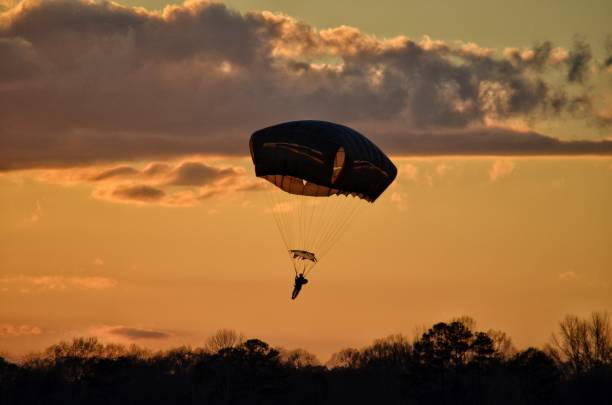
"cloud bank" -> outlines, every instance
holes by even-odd
[[[364,132],[390,153],[412,155],[443,154],[611,154],[612,141],[566,142],[507,124],[513,121],[524,122],[562,116],[576,117],[608,126],[607,113],[595,110],[589,76],[594,69],[607,70],[607,62],[595,63],[589,44],[578,41],[572,49],[560,49],[545,41],[528,50],[508,49],[500,54],[472,43],[450,44],[425,37],[418,42],[402,36],[383,40],[346,26],[320,30],[284,15],[263,12],[240,14],[219,3],[192,0],[157,13],[104,1],[26,0],[0,14],[0,169],[50,168],[142,159],[158,159],[195,154],[222,155],[246,155],[248,136],[256,129],[282,121],[314,118],[344,123]],[[118,190],[115,198],[145,198],[163,200],[165,196],[148,188]],[[198,172],[198,168],[186,167],[175,179],[176,184],[187,184],[217,173]],[[127,169],[101,174],[99,179],[134,174]]]

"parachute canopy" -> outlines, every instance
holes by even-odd
[[[251,137],[250,149],[257,176],[264,178],[288,193],[311,196],[328,196],[336,194],[352,195],[371,202],[375,201],[393,181],[397,174],[397,169],[387,156],[375,145],[363,135],[348,127],[333,123],[321,121],[296,121],[279,124],[256,131]]]
[[[274,185],[266,194],[271,204],[271,210],[284,242],[296,273],[307,273],[318,263],[342,234],[359,208],[375,201],[393,181],[397,174],[397,169],[386,155],[375,145],[364,136],[346,126],[322,121],[294,121],[280,124],[256,131],[250,138],[250,150],[257,176],[265,179]]]

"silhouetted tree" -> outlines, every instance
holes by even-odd
[[[403,335],[399,334],[395,334],[380,339],[376,339],[371,345],[364,348],[359,354],[359,363],[360,367],[371,367],[405,369],[410,364],[412,352],[412,347],[407,338]]]
[[[85,358],[100,357],[104,356],[104,345],[95,337],[76,337],[70,342],[65,342],[63,341],[57,344],[53,345],[46,349],[45,354],[47,358],[53,361],[72,357],[79,358]]]
[[[356,368],[360,367],[360,353],[358,349],[352,348],[347,348],[333,354],[327,364],[327,366],[331,368]]]
[[[216,333],[209,337],[205,344],[205,349],[212,353],[216,353],[224,349],[233,348],[238,346],[244,342],[244,336],[231,329],[219,329]]]
[[[494,343],[487,333],[481,332],[476,332],[471,340],[469,348],[471,352],[471,362],[479,366],[483,366],[488,365],[499,356],[495,349]]]
[[[550,401],[553,397],[559,383],[560,372],[554,361],[548,354],[541,350],[534,348],[529,348],[520,352],[507,361],[509,369],[512,373],[511,382],[515,388],[513,394],[520,403],[545,403]]]
[[[237,339],[238,334],[231,331],[218,333],[217,346],[207,344],[204,348],[180,347],[164,351],[153,352],[131,345],[104,344],[95,338],[76,338],[68,342],[61,342],[19,364],[13,364],[0,357],[0,404],[22,405],[41,404],[146,404],[150,403],[223,405],[228,404],[409,404],[539,404],[610,403],[610,387],[612,383],[612,366],[609,361],[609,324],[607,317],[597,314],[586,320],[569,317],[562,321],[562,332],[557,357],[533,347],[509,356],[510,339],[503,333],[475,331],[475,322],[468,317],[433,325],[411,344],[405,336],[397,334],[378,339],[362,349],[345,349],[333,355],[326,368],[318,365],[315,356],[302,349],[280,350],[259,339]],[[574,358],[580,359],[580,372],[569,372]]]
[[[298,368],[312,367],[321,365],[319,361],[315,355],[303,349],[300,348],[292,350],[279,350],[282,363],[291,367]]]
[[[459,367],[465,364],[468,358],[468,352],[471,346],[472,332],[464,325],[461,322],[455,321],[448,324],[442,322],[436,324],[425,333],[418,341],[414,343],[414,355],[416,360],[419,364],[437,368],[454,368]]]
[[[581,319],[573,315],[568,315],[559,324],[559,335],[553,334],[551,338],[551,344],[548,348],[551,355],[570,374],[578,374],[589,371],[595,367],[612,365],[612,328],[607,312],[593,312],[590,319]]]
[[[512,340],[505,332],[497,330],[489,329],[486,333],[493,341],[495,352],[502,359],[507,360],[514,356],[517,352]]]

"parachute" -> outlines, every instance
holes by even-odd
[[[306,274],[320,261],[339,238],[356,214],[362,207],[374,202],[394,180],[397,174],[397,169],[388,157],[373,143],[357,131],[342,125],[321,121],[294,121],[276,125],[259,130],[252,134],[249,145],[256,176],[268,180],[271,189],[265,193],[269,199],[270,208],[296,273]]]

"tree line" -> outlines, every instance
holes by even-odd
[[[414,339],[398,334],[379,339],[360,349],[348,348],[335,353],[326,364],[321,364],[314,355],[303,349],[288,350],[273,347],[258,338],[247,339],[232,330],[220,330],[198,348],[184,347],[155,352],[135,345],[104,344],[95,337],[82,337],[53,345],[42,352],[29,355],[19,362],[10,362],[0,356],[0,404],[317,404],[589,404],[612,404],[612,329],[607,312],[595,312],[588,318],[565,316],[546,347],[517,350],[504,332],[492,330],[478,331],[472,318],[464,317],[437,323],[417,334]]]

